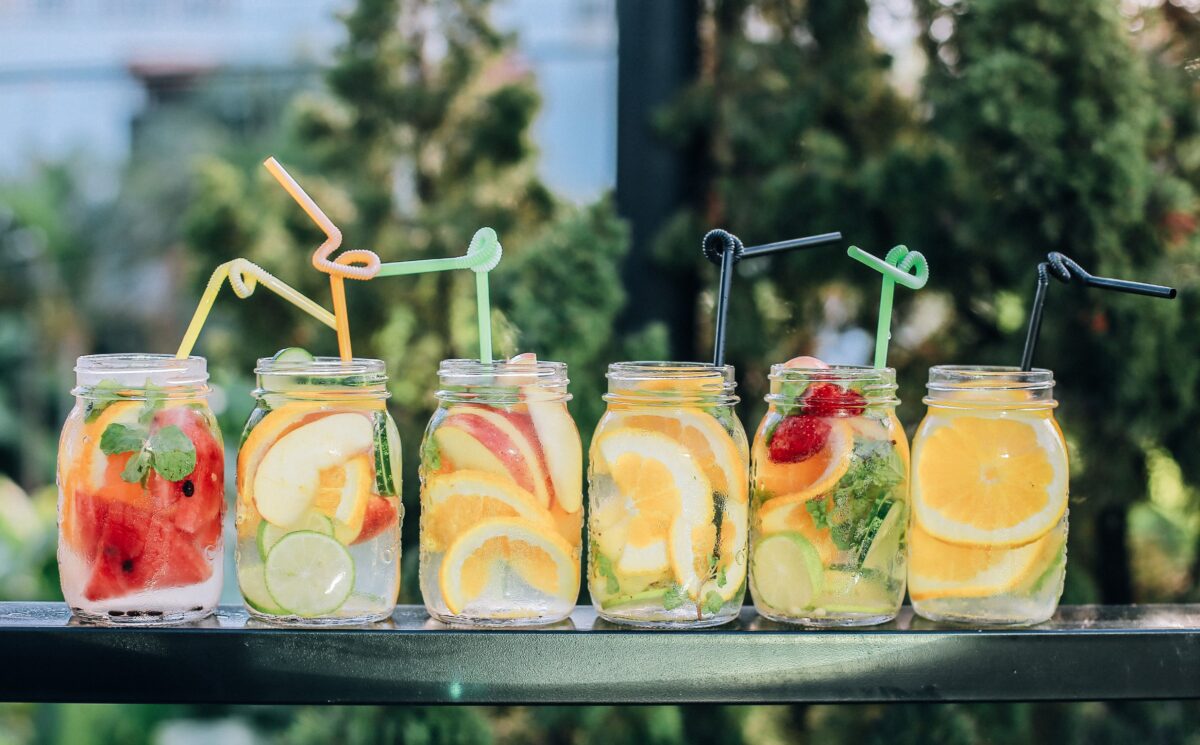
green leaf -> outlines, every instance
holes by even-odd
[[[121,385],[112,380],[102,380],[93,387],[86,405],[85,421],[90,423],[99,417],[106,408],[122,398],[116,393],[122,389]]]
[[[828,515],[828,507],[825,499],[818,498],[810,500],[805,503],[805,507],[813,519],[815,527],[819,530],[828,529],[830,526]]]
[[[129,459],[121,474],[122,480],[129,483],[142,483],[147,476],[151,461],[151,456],[149,452],[145,450],[140,450],[137,455]]]
[[[721,566],[718,571],[717,579],[716,580],[717,586],[723,588],[727,583],[727,574],[725,566]]]
[[[685,603],[687,599],[686,593],[681,585],[677,583],[672,583],[663,596],[662,602],[664,609],[669,611],[679,607]]]
[[[101,452],[108,456],[141,450],[145,445],[147,437],[147,431],[140,427],[133,427],[119,423],[112,423],[107,426],[102,434],[99,445]]]
[[[596,553],[597,568],[601,575],[606,578],[606,592],[611,595],[618,593],[620,589],[619,581],[616,573],[609,558],[603,554]]]
[[[196,453],[194,445],[182,429],[175,425],[168,425],[157,430],[150,436],[148,447],[152,454],[152,465],[159,474],[169,481],[180,481],[192,473],[196,464]]]
[[[144,425],[149,424],[153,418],[155,413],[161,408],[166,398],[165,389],[152,383],[148,382],[145,387],[145,399],[139,413],[138,422]]]
[[[710,590],[705,596],[702,607],[703,613],[711,615],[717,614],[725,604],[724,599],[716,592]]]

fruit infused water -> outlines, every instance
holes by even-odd
[[[237,570],[240,589],[252,617],[283,625],[348,625],[386,619],[394,609],[400,585],[401,468],[399,435],[385,405],[387,397],[385,367],[381,360],[316,357],[294,347],[258,361],[256,405],[244,430],[238,456],[237,483]]]
[[[222,521],[224,513],[224,453],[220,432],[207,403],[208,387],[205,359],[194,357],[179,359],[165,355],[117,354],[79,357],[77,367],[76,403],[61,434],[57,466],[59,542],[58,559],[63,596],[75,615],[83,620],[109,624],[158,624],[186,622],[210,615],[217,605],[222,579]]]
[[[1053,615],[1062,591],[1066,558],[1068,485],[1068,458],[1064,438],[1054,417],[1053,378],[1051,371],[996,367],[937,366],[930,369],[926,416],[914,437],[913,510],[908,577],[909,590],[915,613],[932,620],[968,623],[1025,625],[1045,621]]]
[[[610,621],[644,627],[701,627],[725,623],[737,617],[744,597],[747,558],[749,477],[747,437],[732,408],[737,401],[732,367],[698,363],[656,362],[613,363],[608,369],[608,407],[593,437],[589,462],[589,593],[599,614]]]
[[[444,360],[439,368],[439,405],[428,426],[421,449],[420,582],[426,608],[433,618],[446,623],[487,626],[545,625],[568,617],[579,594],[582,517],[582,450],[578,431],[565,403],[570,400],[566,365],[523,355],[509,362],[482,362],[475,360]]]
[[[769,408],[757,431],[753,449],[750,584],[757,612],[773,620],[813,626],[845,626],[881,623],[895,617],[904,596],[909,453],[907,440],[894,411],[897,404],[894,369],[850,366],[824,367],[772,366],[770,375]]]

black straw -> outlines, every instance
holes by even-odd
[[[1029,322],[1021,363],[1021,371],[1031,370],[1035,346],[1039,337],[1047,288],[1051,276],[1063,283],[1165,299],[1176,298],[1176,289],[1165,286],[1126,280],[1093,276],[1068,257],[1058,252],[1052,252],[1047,255],[1047,261],[1037,264],[1037,286]]]
[[[842,239],[840,231],[765,244],[746,248],[736,236],[722,229],[715,229],[708,232],[702,240],[702,251],[709,260],[720,266],[720,274],[717,298],[713,364],[717,366],[724,365],[726,331],[728,314],[728,305],[734,265],[743,259],[769,255],[794,249],[814,247],[836,242]]]

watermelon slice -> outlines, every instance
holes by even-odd
[[[196,464],[191,474],[178,481],[169,481],[152,469],[147,482],[154,507],[164,513],[175,528],[194,537],[199,548],[213,547],[220,537],[224,508],[224,450],[202,413],[185,406],[161,410],[155,415],[151,425],[151,433],[168,425],[177,425],[191,441],[196,451]]]

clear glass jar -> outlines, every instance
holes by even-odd
[[[932,620],[979,624],[1027,625],[1044,621],[1053,615],[1063,588],[1066,559],[1068,484],[1068,455],[1063,435],[1054,417],[1053,376],[1050,370],[1023,371],[1005,367],[937,366],[930,369],[927,398],[928,411],[915,436],[908,586],[915,613]]]
[[[882,623],[895,617],[905,593],[905,547],[908,512],[909,447],[894,410],[898,403],[894,370],[854,366],[823,368],[790,368],[778,364],[771,367],[769,408],[757,431],[753,449],[751,520],[750,584],[757,612],[772,620],[814,626],[854,626]]]
[[[737,617],[744,597],[747,556],[749,475],[747,439],[735,412],[733,367],[681,362],[623,362],[609,365],[608,409],[597,426],[589,457],[589,594],[600,616],[615,623],[658,628],[693,628],[723,624]]]
[[[224,514],[224,451],[220,432],[209,406],[206,365],[204,358],[177,359],[168,355],[110,354],[79,357],[76,366],[76,403],[62,430],[57,463],[59,544],[58,559],[62,591],[75,616],[87,621],[110,624],[152,625],[185,622],[206,617],[216,609],[222,581],[222,522]]]
[[[236,558],[239,587],[251,616],[274,624],[308,626],[347,625],[379,621],[392,615],[400,588],[400,529],[402,521],[400,439],[385,402],[388,396],[384,363],[373,359],[310,358],[305,353],[289,360],[283,355],[258,360],[256,404],[242,435],[237,468]]]
[[[425,605],[432,618],[447,623],[486,626],[519,626],[552,623],[568,617],[579,595],[582,516],[582,453],[579,433],[567,407],[567,369],[565,363],[519,359],[487,363],[475,360],[447,359],[440,366],[439,406],[428,425],[421,449],[420,583]]]

